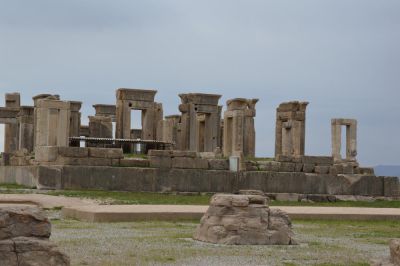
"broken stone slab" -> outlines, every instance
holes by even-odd
[[[42,211],[36,207],[24,206],[2,206],[0,209],[0,240],[12,238],[21,236],[28,237],[49,238],[51,233],[51,225],[49,221]]]
[[[193,238],[200,241],[213,243],[233,245],[286,245],[295,244],[291,227],[291,222],[286,213],[280,210],[270,210],[266,203],[266,197],[257,194],[251,195],[215,194],[211,199],[209,208],[201,219],[200,223],[195,232]]]
[[[70,258],[59,250],[56,245],[47,240],[39,239],[31,237],[17,237],[5,240],[0,240],[0,265],[14,266],[18,266],[22,265],[27,266],[36,266],[40,265],[53,266],[66,266],[70,265]]]

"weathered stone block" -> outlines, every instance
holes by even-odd
[[[172,157],[174,151],[170,150],[149,150],[148,153],[149,156],[153,156],[166,157]]]
[[[296,163],[295,165],[295,163],[287,162],[281,162],[279,171],[282,172],[294,172],[295,170]]]
[[[22,236],[30,237],[49,238],[51,233],[51,227],[50,223],[47,218],[44,214],[39,208],[35,207],[14,207],[16,206],[10,207],[4,206],[0,208],[0,240],[12,238]]]
[[[195,158],[179,157],[177,157],[172,159],[172,168],[194,169],[208,169],[208,161],[207,159]]]
[[[329,172],[330,166],[322,166],[319,165],[315,166],[315,173],[320,174],[328,174]]]
[[[79,165],[86,166],[84,165],[91,166],[111,166],[112,164],[112,160],[116,160],[115,159],[101,158],[94,158],[96,157],[88,158],[60,157],[59,156],[56,162],[57,165]]]
[[[173,151],[172,152],[172,157],[185,157],[194,158],[198,157],[198,153],[193,151],[181,151],[175,150]],[[168,157],[168,151],[162,154],[167,154]]]
[[[308,173],[313,173],[315,170],[315,164],[305,163],[303,165],[303,172]]]
[[[303,156],[302,158],[302,162],[306,164],[313,164],[328,165],[332,165],[334,162],[333,157],[329,156]]]
[[[198,155],[200,158],[207,159],[214,159],[216,156],[214,152],[202,152],[198,153]]]
[[[154,156],[149,156],[150,166],[150,167],[159,168],[171,168],[172,166],[172,158],[170,157],[164,156],[166,157]]]
[[[302,172],[303,170],[303,164],[301,163],[295,163],[295,172]]]
[[[35,160],[41,162],[52,162],[56,160],[58,156],[58,148],[60,147],[52,146],[36,146],[35,149]]]
[[[8,251],[0,251],[0,265],[15,266],[23,265],[28,266],[44,265],[49,266],[70,266],[70,261],[69,257],[57,249],[56,245],[47,240],[42,240],[34,238],[29,237],[18,237],[8,240],[4,240],[0,241],[0,246],[1,246]]]
[[[280,201],[295,201],[295,202],[299,201],[299,199],[300,195],[295,193],[277,193],[275,196],[275,200]]]
[[[383,182],[384,186],[383,191],[384,189],[384,196],[387,197],[396,197],[400,196],[400,187],[399,178],[397,177],[383,177]]]
[[[374,168],[370,167],[360,167],[359,170],[360,172],[358,173],[368,175],[373,175],[374,173]]]
[[[292,156],[286,155],[278,154],[275,159],[277,160],[275,161],[282,162],[292,162],[293,158]]]
[[[120,159],[120,166],[123,167],[149,167],[150,165],[150,164],[149,160],[143,159]]]
[[[114,148],[89,148],[89,157],[102,158],[114,159],[118,159],[123,158],[123,153],[122,149]]]
[[[209,169],[214,170],[229,170],[229,161],[225,159],[208,159]]]
[[[60,156],[69,157],[80,157],[78,158],[88,157],[89,155],[89,148],[81,147],[59,147],[58,150],[58,152]]]

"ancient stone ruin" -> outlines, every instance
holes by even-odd
[[[266,197],[260,194],[252,195],[215,194],[210,201],[210,205],[207,211],[201,219],[200,224],[197,228],[193,238],[196,240],[218,244],[241,245],[286,245],[295,244],[291,227],[291,221],[287,214],[278,209],[270,209],[266,203]]]
[[[70,265],[69,257],[57,249],[57,246],[49,241],[51,230],[51,224],[40,209],[35,207],[11,206],[0,206],[0,265],[15,266],[23,265],[30,266],[40,265],[57,266],[65,266]]]
[[[263,103],[257,99],[237,98],[227,100],[224,113],[219,94],[183,93],[178,95],[182,103],[176,109],[181,113],[164,116],[162,103],[156,101],[157,91],[122,88],[116,90],[115,104],[93,104],[93,114],[88,117],[89,124],[82,124],[80,110],[84,103],[62,99],[59,95],[43,94],[34,96],[32,106],[21,106],[19,93],[6,93],[5,106],[0,108],[0,123],[6,124],[5,129],[4,149],[0,162],[0,182],[16,183],[38,188],[55,189],[93,189],[143,191],[214,192],[233,193],[243,189],[256,189],[271,193],[295,193],[305,195],[356,195],[376,197],[400,197],[399,182],[397,177],[376,176],[372,168],[360,166],[357,160],[357,123],[355,119],[336,118],[331,120],[332,134],[331,138],[332,152],[330,156],[310,155],[306,153],[306,116],[307,102],[291,101],[279,104],[276,110],[275,153],[274,158],[256,158],[256,107]],[[341,129],[346,126],[346,156],[341,157]],[[141,120],[141,128],[133,128],[134,119]],[[137,117],[132,114],[135,110],[141,112]],[[274,136],[263,136],[263,138],[274,138]]]

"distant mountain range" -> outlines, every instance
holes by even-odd
[[[400,165],[379,165],[375,167],[374,166],[375,174],[378,176],[395,176],[400,177]]]

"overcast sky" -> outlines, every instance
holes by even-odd
[[[115,89],[121,87],[158,89],[156,100],[163,103],[165,116],[178,113],[179,93],[190,92],[201,92],[223,94],[220,104],[225,105],[226,100],[234,97],[258,98],[256,124],[258,156],[272,156],[274,152],[275,109],[280,102],[292,100],[308,101],[306,132],[306,155],[331,155],[330,118],[356,118],[358,122],[358,159],[363,165],[400,164],[400,1],[396,0],[290,0],[263,1],[253,0],[145,0],[141,1],[123,0],[104,1],[100,0],[12,0],[0,0],[0,101],[4,103],[4,92],[21,91],[23,105],[32,105],[32,96],[41,93],[58,93],[62,99],[84,101],[82,112],[85,117],[94,113],[93,103],[115,104]],[[0,136],[2,140],[3,131],[1,127]]]

